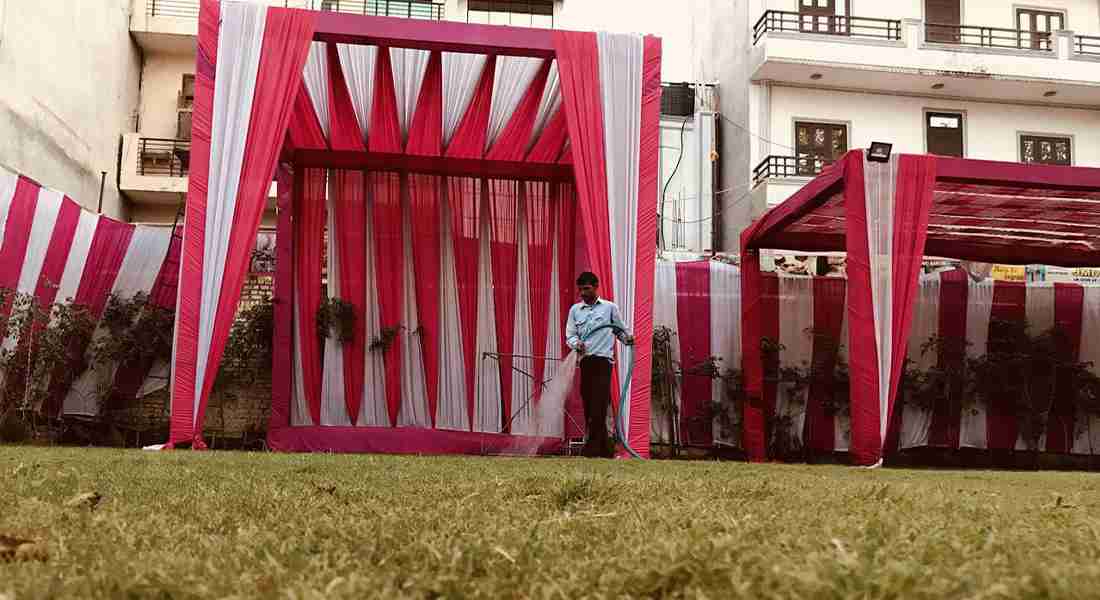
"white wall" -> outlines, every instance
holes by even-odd
[[[193,74],[195,66],[195,55],[150,54],[146,53],[143,67],[139,130],[144,137],[175,138],[177,133],[177,100],[181,87],[183,74]]]
[[[117,156],[121,134],[133,130],[138,99],[139,53],[129,35],[130,0],[68,0],[60,2],[34,2],[26,0],[0,0],[0,165],[29,176],[49,187],[63,191],[75,200],[94,211],[98,203],[101,171],[107,171],[103,208],[105,214],[124,217],[125,209],[116,185]]]
[[[963,111],[966,115],[964,139],[967,158],[1013,161],[1019,160],[1017,135],[1021,132],[1074,135],[1073,158],[1077,166],[1100,166],[1100,138],[1095,134],[1100,131],[1100,111],[1052,108],[1003,104],[842,92],[773,86],[771,92],[771,140],[794,147],[793,122],[797,119],[849,122],[849,147],[865,148],[873,141],[892,142],[894,152],[921,153],[925,151],[924,126],[924,109]],[[789,150],[776,148],[775,154],[794,154]]]
[[[1100,30],[1100,4],[1095,0],[1028,0],[991,2],[987,0],[969,0],[963,3],[962,22],[968,25],[979,25],[1012,29],[1016,29],[1016,8],[1030,8],[1066,12],[1066,29],[1074,30],[1077,34],[1094,35]]]

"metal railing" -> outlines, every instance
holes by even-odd
[[[271,5],[291,8],[379,16],[403,17],[419,19],[442,20],[444,16],[444,4],[435,2],[412,0],[278,0]],[[199,11],[199,0],[146,0],[146,14],[151,17],[156,16],[188,18],[197,18]]]
[[[1047,32],[966,25],[949,25],[925,23],[925,38],[927,42],[978,47],[1032,50],[1050,52],[1053,48],[1053,36]]]
[[[825,167],[832,163],[818,158],[774,155],[769,155],[753,169],[753,186],[758,185],[767,179],[776,178],[799,177],[811,177],[820,174]]]
[[[754,26],[754,44],[758,42],[765,33],[774,32],[812,33],[817,34],[888,40],[901,40],[901,21],[897,20],[840,15],[809,15],[789,11],[769,10],[764,13]]]
[[[1087,55],[1100,56],[1100,37],[1080,35],[1076,35],[1074,41],[1074,53]]]
[[[188,176],[191,145],[190,141],[186,140],[155,138],[139,138],[137,157],[137,175],[180,177]]]

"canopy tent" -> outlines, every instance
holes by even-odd
[[[560,326],[575,265],[589,265],[603,277],[602,294],[617,302],[637,337],[636,371],[649,373],[656,218],[660,41],[651,37],[512,28],[279,9],[250,3],[203,0],[200,13],[191,175],[185,226],[172,380],[171,446],[201,447],[205,409],[231,324],[270,180],[279,180],[274,371],[269,442],[278,449],[462,452],[506,447],[510,433],[540,433],[520,415],[552,366],[545,357],[561,352]],[[630,445],[645,455],[649,436],[649,380],[639,376],[631,386],[623,420]],[[326,295],[351,305],[358,321],[353,335],[338,342],[316,336],[315,316]],[[523,390],[514,373],[529,369],[537,382]],[[535,443],[544,449],[560,443],[560,429]],[[480,366],[490,354],[500,363],[488,377]],[[327,263],[328,289],[320,289]]]
[[[765,428],[775,409],[765,399],[762,315],[763,279],[760,269],[760,249],[818,252],[846,252],[848,276],[847,311],[851,407],[851,454],[857,464],[872,465],[881,459],[907,348],[922,259],[924,255],[1003,264],[1044,264],[1069,267],[1100,265],[1100,169],[1020,164],[932,156],[892,155],[887,162],[870,161],[862,150],[851,151],[785,202],[770,211],[742,234],[743,344],[748,401],[744,416],[744,443],[749,456],[756,461],[766,459]]]

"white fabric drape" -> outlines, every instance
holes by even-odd
[[[409,427],[431,427],[431,419],[427,400],[426,383],[426,374],[423,363],[422,339],[418,332],[420,325],[416,300],[415,275],[413,261],[411,210],[410,204],[405,197],[403,202],[402,219],[404,254],[407,258],[404,262],[403,287],[404,328],[399,333],[404,339],[401,345],[402,357],[401,384],[402,402],[398,417],[398,426]]]
[[[53,231],[57,221],[63,198],[61,193],[40,187],[26,252],[17,287],[19,293],[33,294],[37,287],[46,253],[49,247]]]
[[[544,381],[553,381],[559,370],[560,362],[551,358],[562,358],[563,325],[567,315],[563,313],[558,290],[559,275],[558,254],[558,244],[561,238],[555,235],[552,239],[552,264],[548,324],[546,345],[543,354],[548,358],[545,362]],[[564,405],[560,407],[539,407],[539,420],[536,435],[559,437],[564,435],[565,417]]]
[[[1079,361],[1093,363],[1095,371],[1100,365],[1100,287],[1089,286],[1084,289],[1082,313],[1082,331]],[[1082,410],[1078,410],[1075,416],[1072,447],[1071,452],[1075,454],[1096,454],[1100,449],[1100,419]]]
[[[442,240],[442,280],[440,288],[440,305],[442,310],[439,345],[440,351],[439,380],[439,395],[436,414],[436,425],[438,429],[469,430],[469,419],[466,395],[466,368],[462,342],[462,325],[459,310],[458,287],[450,202],[442,202],[441,224]]]
[[[813,279],[806,277],[781,277],[779,279],[779,342],[782,347],[780,354],[780,367],[807,369],[812,360],[814,319],[813,310]],[[791,382],[780,382],[777,387],[776,406],[776,415],[790,419],[790,428],[789,433],[792,439],[802,441],[809,387],[805,386],[796,392]]]
[[[301,314],[301,303],[299,290],[296,284],[293,290],[293,308],[292,327],[294,339],[292,352],[293,360],[293,386],[291,416],[291,424],[295,426],[309,426],[314,424],[311,412],[309,408],[305,390],[300,323],[306,317]],[[297,269],[294,269],[294,281],[298,281]]]
[[[379,337],[382,329],[377,286],[370,284],[366,286],[366,299],[364,321],[367,328],[366,339],[368,347],[364,355],[364,386],[360,413],[356,422],[360,426],[390,427],[390,421],[386,399],[386,386],[385,357],[383,352],[374,351],[369,348],[371,341]],[[365,256],[366,273],[364,275],[366,282],[377,282],[377,273],[374,225],[374,197],[368,194],[366,247]]]
[[[324,343],[320,420],[322,425],[350,426],[351,422],[345,398],[345,385],[342,343],[330,332]],[[341,227],[336,218],[336,212],[334,188],[336,184],[336,178],[329,176],[329,190],[326,200],[327,240],[327,289],[329,298],[342,298],[340,286],[341,270],[337,240],[341,238]]]
[[[98,224],[100,217],[93,213],[86,211],[81,211],[74,237],[55,299],[60,302],[67,302],[72,300],[76,295]]]
[[[922,353],[922,347],[927,340],[935,336],[939,330],[940,280],[938,275],[922,278],[913,310],[912,325],[908,345],[907,357],[914,362],[916,368],[925,371],[935,366],[938,361],[938,354],[934,349]],[[931,406],[928,410],[919,409],[908,402],[903,402],[899,440],[899,447],[905,449],[927,445],[932,416]]]
[[[560,108],[562,101],[558,66],[557,61],[553,60],[550,67],[547,80],[540,103],[530,141],[528,145],[528,150],[537,141],[549,120]]]
[[[1025,303],[1025,316],[1028,327],[1028,333],[1033,336],[1045,334],[1055,327],[1055,290],[1053,284],[1048,282],[1039,282],[1027,284]],[[1019,428],[1015,449],[1020,450],[1031,450],[1024,436],[1023,427]],[[1051,388],[1049,397],[1036,399],[1046,403],[1045,410],[1050,410],[1054,397],[1054,390]],[[1037,448],[1042,449],[1046,447],[1046,434],[1044,430],[1037,441]]]
[[[654,328],[667,327],[672,334],[670,338],[672,364],[679,364],[680,357],[679,352],[676,270],[675,262],[658,259],[655,265],[654,316]],[[679,422],[680,384],[673,388],[672,406],[668,407],[655,405],[651,407],[651,437],[656,442],[672,443],[677,441],[676,429]]]
[[[740,369],[741,351],[740,329],[741,319],[740,270],[734,266],[711,260],[709,264],[710,274],[711,311],[710,317],[711,329],[711,354],[722,359],[719,365],[724,372],[728,369]],[[740,441],[735,437],[737,432],[723,432],[717,416],[713,425],[713,439],[716,444],[737,445]],[[713,400],[716,405],[725,406],[725,382],[719,379],[714,381]]]
[[[421,87],[431,52],[426,50],[399,48],[390,48],[392,69],[394,79],[396,103],[399,123],[403,136],[407,136],[412,120]]]
[[[994,288],[994,281],[987,280],[969,284],[966,327],[967,353],[969,357],[983,356],[987,350],[988,338]],[[984,449],[988,447],[986,420],[986,407],[984,401],[978,399],[971,408],[963,407],[960,426],[960,446]]]
[[[639,153],[641,138],[641,101],[644,42],[641,35],[597,33],[603,111],[612,276],[614,289],[614,301],[618,304],[625,326],[632,331],[634,326],[636,270],[639,166]],[[623,402],[624,412],[621,419],[627,426],[630,422],[630,402]]]
[[[329,140],[331,120],[329,106],[329,80],[326,42],[312,42],[303,71],[303,79],[325,138]]]
[[[0,167],[0,240],[3,240],[8,214],[18,181],[18,176]]]
[[[851,438],[851,419],[849,409],[836,412],[834,423],[834,450],[840,452],[849,450]],[[849,358],[849,327],[848,310],[843,311],[840,337],[841,343],[837,353],[839,362],[848,364]],[[846,287],[845,306],[847,308],[847,289]]]
[[[520,194],[516,219],[518,252],[515,303],[515,325],[513,333],[513,352],[516,356],[513,361],[512,380],[512,414],[505,416],[505,421],[511,420],[511,432],[515,434],[527,434],[532,432],[534,409],[533,397],[538,383],[522,373],[534,374],[534,361],[525,357],[533,355],[530,303],[531,293],[530,288],[527,219],[526,215],[527,203],[523,195],[526,186],[520,185]]]
[[[893,155],[887,163],[871,162],[864,157],[866,210],[867,220],[871,286],[873,302],[874,327],[878,358],[880,443],[885,443],[889,417],[888,412],[890,404],[889,381],[892,365],[892,272],[894,217],[894,203],[897,174],[898,155]]]
[[[209,166],[208,192],[203,254],[202,293],[199,313],[194,400],[192,415],[197,416],[207,373],[214,323],[234,217],[262,45],[268,6],[248,3],[227,2],[222,4],[216,69],[220,76],[215,79]]]
[[[500,432],[502,421],[501,391],[498,361],[484,358],[485,353],[497,353],[495,321],[495,308],[492,290],[492,284],[490,235],[490,219],[487,194],[482,197],[480,212],[480,246],[478,296],[477,348],[475,356],[477,375],[474,423],[474,430],[482,432]]]
[[[373,46],[338,44],[337,49],[342,69],[350,95],[357,120],[365,140],[369,133],[369,126],[374,98],[374,82],[378,48]]]
[[[487,55],[462,53],[442,52],[443,140],[444,146],[448,145],[466,111],[473,97],[487,60]]]
[[[501,56],[497,58],[494,79],[486,149],[490,148],[502,132],[537,74],[543,62],[542,59],[527,57]]]

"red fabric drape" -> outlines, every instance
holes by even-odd
[[[575,287],[575,277],[579,271],[575,268],[578,231],[577,222],[576,199],[573,186],[568,184],[554,184],[558,191],[559,199],[556,205],[557,210],[556,249],[558,265],[558,280],[555,284],[559,295],[560,313],[558,323],[564,324],[576,296]],[[583,410],[578,388],[574,386],[566,400],[563,430],[570,439],[584,436],[583,424]],[[565,341],[563,324],[561,331],[561,356],[568,354],[569,349]]]
[[[812,356],[813,377],[810,384],[805,430],[806,446],[811,450],[821,452],[832,452],[835,448],[835,415],[826,410],[826,402],[832,399],[835,378],[834,374],[837,361],[838,345],[845,343],[840,339],[845,307],[846,279],[819,277],[813,280],[813,312],[814,334]]]
[[[683,373],[681,388],[680,427],[680,438],[682,444],[709,446],[712,442],[712,421],[706,418],[713,394],[713,383],[710,376],[698,370],[712,354],[711,339],[711,315],[710,272],[708,260],[676,263],[677,317],[680,345],[680,362]]]
[[[478,306],[480,249],[479,245],[480,233],[481,186],[479,180],[471,178],[452,177],[447,179],[448,200],[451,219],[451,230],[455,263],[465,371],[465,386],[469,426],[472,431],[475,408],[475,387],[478,363],[476,354],[478,323]]]
[[[484,152],[491,109],[492,96],[496,59],[495,55],[489,55],[486,60],[475,93],[446,150],[445,156],[459,158],[481,158]]]
[[[936,177],[936,158],[931,156],[900,155],[898,159],[897,181],[895,191],[892,254],[892,302],[891,343],[892,353],[887,412],[882,418],[891,419],[899,382],[905,360],[914,305],[919,287],[919,280]]]
[[[539,137],[529,151],[527,158],[528,162],[551,163],[558,162],[567,139],[568,131],[564,110],[559,109],[548,121]]]
[[[573,162],[578,201],[584,214],[584,233],[593,269],[601,279],[601,296],[615,300],[611,265],[605,143],[598,47],[596,33],[584,32],[554,31],[554,43],[557,51],[562,97],[562,109],[566,115]]]
[[[55,302],[57,290],[62,277],[80,219],[81,207],[66,195],[63,199],[44,260],[34,294],[40,305],[48,306]]]
[[[197,374],[198,329],[201,306],[207,200],[214,93],[214,81],[220,23],[220,3],[215,0],[201,0],[199,15],[196,59],[194,108],[192,116],[192,138],[184,237],[175,332],[175,352],[172,369],[170,434],[167,447],[193,441],[195,426],[195,386]]]
[[[773,274],[768,274],[762,277],[760,302],[759,304],[762,321],[760,329],[762,339],[766,339],[778,344],[781,327],[779,309],[779,278]],[[764,378],[762,386],[761,400],[763,421],[765,425],[765,431],[770,431],[772,422],[776,415],[778,392],[777,376],[780,364],[780,355],[777,351],[761,357],[761,367]],[[767,444],[771,442],[770,438],[764,437],[765,455],[769,450]]]
[[[294,309],[294,229],[292,221],[294,186],[294,174],[284,165],[277,170],[277,215],[275,275],[273,285],[273,318],[272,389],[271,409],[268,428],[269,433],[278,429],[289,427],[291,422],[291,404],[293,395]]]
[[[874,329],[875,325],[871,286],[870,253],[868,235],[863,160],[863,152],[856,151],[848,153],[844,160],[844,197],[847,226],[846,242],[847,250],[849,349],[851,432],[850,456],[855,464],[868,465],[876,463],[881,456],[882,442],[880,428],[878,354]]]
[[[373,172],[367,177],[373,196],[373,229],[375,245],[376,280],[382,329],[396,329],[398,333],[393,339],[385,354],[386,400],[392,427],[396,425],[402,397],[402,353],[403,335],[401,328],[405,327],[403,305],[404,299],[403,276],[405,259],[402,222],[402,181],[397,173]],[[379,47],[375,77],[375,97],[372,109],[368,146],[370,151],[397,153],[402,151],[402,136],[397,113],[395,90],[389,48]]]
[[[438,175],[408,174],[413,240],[413,262],[421,345],[426,381],[427,400],[431,422],[434,428],[439,397],[441,320],[440,282],[441,264],[441,213],[440,190],[443,181]],[[409,134],[406,151],[409,155],[439,156],[442,149],[442,84],[441,53],[433,52],[429,59]]]
[[[294,204],[295,278],[297,302],[295,320],[302,366],[302,386],[314,425],[320,425],[321,385],[323,359],[316,330],[316,315],[321,303],[325,221],[326,171],[319,169],[303,169]]]
[[[8,213],[3,239],[0,245],[0,290],[11,292],[16,291],[26,255],[40,188],[37,184],[25,177],[19,176]],[[7,324],[7,317],[10,313],[14,297],[7,297],[0,309],[0,339],[6,336]]]
[[[505,127],[485,157],[492,160],[517,161],[522,159],[527,150],[550,68],[550,61],[546,59],[513,113]]]
[[[997,347],[1005,342],[999,339],[997,322],[1018,323],[1026,320],[1026,306],[1027,286],[1022,282],[996,281],[994,287],[994,291],[991,309],[988,348],[990,352],[998,351]],[[987,447],[991,450],[1010,450],[1015,449],[1018,433],[1015,397],[990,398],[987,410]]]
[[[526,192],[526,214],[528,279],[529,299],[532,341],[532,354],[538,357],[546,354],[549,319],[559,317],[549,314],[549,303],[551,295],[555,290],[551,279],[554,259],[553,237],[556,233],[556,203],[559,202],[556,185],[543,182],[525,182]],[[544,378],[546,362],[542,357],[533,360],[533,380],[535,384],[535,406],[541,397],[541,383]]]
[[[1061,349],[1069,360],[1078,361],[1080,350],[1082,332],[1084,289],[1081,285],[1055,283],[1055,326],[1065,337],[1066,347]],[[1073,382],[1064,377],[1058,377],[1054,393],[1054,397],[1046,428],[1046,451],[1053,452],[1067,453],[1072,447],[1075,423],[1075,408],[1073,397],[1076,391]]]
[[[742,238],[741,264],[742,310],[742,366],[747,398],[743,408],[743,445],[749,459],[754,462],[763,461],[766,457],[765,423],[763,407],[763,368],[760,347],[763,335],[761,319],[762,315],[763,278],[760,268],[760,251],[744,246],[748,240],[747,232]]]
[[[653,300],[657,235],[657,206],[660,107],[661,88],[660,83],[661,39],[647,35],[643,43],[642,87],[641,91],[638,190],[636,221],[634,321],[633,325],[636,342],[633,349],[635,370],[640,373],[650,373],[652,360]],[[638,377],[632,382],[628,431],[630,446],[644,458],[649,458],[650,440],[651,377]]]
[[[512,393],[514,333],[515,327],[516,290],[518,275],[518,239],[517,234],[519,193],[521,189],[515,180],[489,180],[487,184],[489,191],[488,200],[489,204],[493,293],[497,340],[497,350],[500,355],[499,366],[504,433],[509,432],[512,413]]]
[[[339,285],[341,299],[352,304],[358,320],[353,339],[341,343],[345,401],[351,423],[357,422],[363,396],[366,337],[366,272],[367,214],[366,177],[362,171],[337,170],[330,172],[336,230],[332,238],[340,264]],[[335,44],[329,43],[327,49],[330,78],[330,138],[333,149],[340,150],[365,151],[366,147],[347,86]]]
[[[940,367],[951,365],[961,365],[965,357],[964,341],[966,336],[969,277],[964,270],[956,270],[940,274],[940,300],[938,322],[938,331],[940,336],[952,342],[942,349],[937,358]],[[947,397],[939,399],[933,408],[929,437],[929,446],[959,448],[962,394],[966,393],[961,381],[951,392],[950,401]]]

